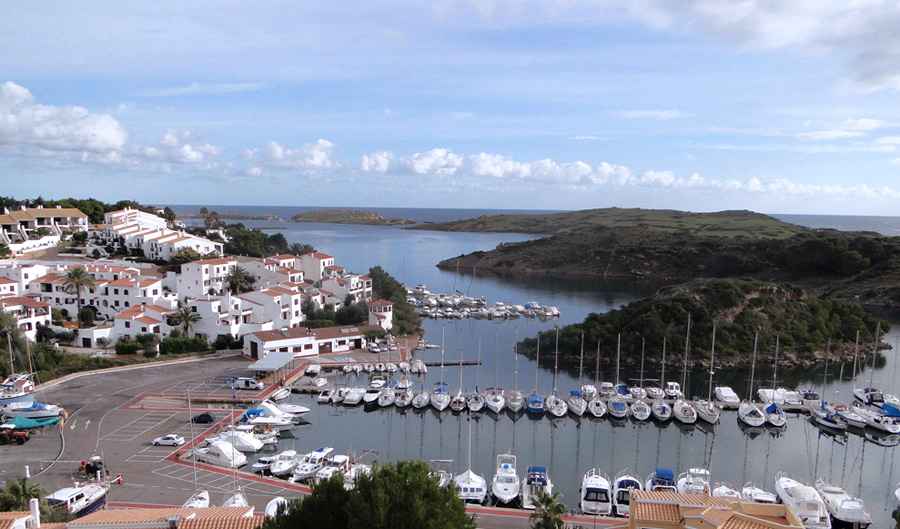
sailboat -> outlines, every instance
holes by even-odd
[[[585,387],[588,386],[593,389],[593,395],[588,400],[587,409],[594,417],[599,418],[603,417],[608,411],[606,403],[601,399],[596,385],[599,381],[600,355],[600,343],[598,339],[597,348],[595,374],[595,385],[582,385],[582,392],[585,392]]]
[[[455,477],[453,481],[457,489],[459,498],[465,502],[471,502],[480,504],[484,503],[487,493],[486,480],[482,477],[471,470],[471,419],[469,419],[468,432],[468,457],[467,470]]]
[[[758,331],[754,339],[754,348],[751,367],[751,376],[748,391],[748,398],[739,405],[738,416],[739,420],[748,426],[755,427],[762,426],[765,422],[765,416],[762,412],[751,399],[753,392],[753,385],[755,373],[755,365],[757,353],[758,339]]]
[[[209,507],[210,503],[209,491],[199,489],[198,483],[196,457],[192,457],[193,474],[195,489],[195,494],[184,503],[183,508],[204,508]],[[193,417],[191,401],[190,388],[188,388],[187,392],[188,410],[189,416]],[[195,441],[194,426],[194,420],[190,421],[191,442]]]
[[[526,398],[525,403],[525,408],[527,412],[537,415],[543,414],[545,407],[544,399],[537,392],[537,388],[539,369],[540,337],[540,333],[538,333],[537,341],[536,360],[535,385],[533,393]]]
[[[703,420],[711,424],[715,424],[719,421],[720,413],[720,409],[712,399],[714,369],[715,349],[716,326],[714,322],[712,338],[711,353],[709,373],[708,395],[707,399],[695,399],[694,404],[698,417]]]
[[[481,340],[479,337],[478,364],[476,374],[476,380],[475,391],[468,395],[466,402],[470,412],[478,412],[482,410],[485,405],[485,397],[480,393],[479,389],[481,362]]]
[[[558,370],[558,344],[559,332],[557,327],[556,338],[556,342],[555,361],[553,383],[553,389],[550,395],[546,398],[545,403],[548,413],[556,417],[562,417],[566,415],[568,411],[568,406],[566,402],[558,396],[556,383]]]
[[[608,402],[608,412],[611,417],[620,418],[627,417],[629,409],[627,401],[631,396],[626,387],[624,393],[617,392]],[[616,377],[617,385],[619,385],[620,367],[621,336],[619,333],[617,341]]]
[[[514,415],[521,411],[525,404],[525,398],[522,392],[518,388],[518,355],[517,351],[518,337],[518,331],[516,328],[516,335],[514,347],[514,390],[505,395],[506,406]]]
[[[466,409],[466,397],[462,387],[462,367],[463,359],[461,339],[460,340],[459,371],[459,382],[457,394],[451,398],[449,406],[453,412],[458,413]]]
[[[430,396],[430,403],[439,412],[446,410],[450,403],[450,396],[447,390],[447,386],[445,382],[443,382],[444,370],[444,341],[445,337],[443,327],[442,330],[441,361],[441,377],[439,381],[435,383]]]
[[[644,380],[644,372],[645,350],[645,340],[642,338],[641,360],[639,377],[637,385],[629,387],[629,391],[634,399],[638,400],[647,398],[649,393],[643,388]]]
[[[572,390],[567,399],[568,410],[578,417],[583,415],[587,407],[587,401],[580,390]],[[584,340],[584,333],[582,333],[580,362],[579,367],[579,382],[583,379]]]
[[[495,332],[495,382],[494,386],[485,390],[485,404],[489,410],[498,415],[506,406],[506,399],[504,391],[499,385],[499,372],[498,361],[499,355],[497,345],[497,335]]]
[[[697,420],[697,416],[696,409],[692,406],[690,402],[679,397],[676,400],[673,406],[673,414],[676,419],[685,424],[694,424]],[[686,388],[687,380],[687,371],[689,351],[689,346],[691,323],[691,315],[689,312],[688,317],[683,370],[682,381],[679,390],[683,387]]]
[[[659,387],[651,387],[647,388],[649,396],[654,399],[651,405],[651,415],[657,420],[663,422],[667,421],[672,418],[673,412],[672,407],[664,400],[665,396],[665,392]],[[664,380],[666,352],[666,338],[664,335],[663,340],[663,345],[661,367],[660,381]]]

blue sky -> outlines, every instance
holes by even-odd
[[[742,208],[769,213],[898,215],[900,179],[900,4],[875,0],[623,0],[569,1],[491,0],[415,2],[87,2],[0,3],[0,171],[4,195],[53,198],[93,196],[108,201],[131,197],[145,203],[573,209],[616,206],[711,211]]]

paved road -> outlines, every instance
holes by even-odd
[[[189,460],[177,457],[187,448],[155,447],[150,443],[154,438],[170,433],[178,433],[190,441],[206,434],[210,425],[190,425],[190,415],[206,409],[213,410],[222,419],[229,413],[226,405],[186,408],[183,395],[216,395],[228,400],[232,392],[224,383],[224,378],[247,375],[248,360],[238,356],[196,360],[174,364],[154,364],[132,369],[83,375],[40,390],[38,396],[39,401],[60,404],[68,410],[68,419],[60,429],[50,428],[38,433],[25,445],[0,446],[0,479],[24,474],[26,464],[37,482],[49,492],[67,486],[77,477],[82,461],[93,455],[101,455],[112,475],[122,474],[124,483],[112,487],[108,499],[112,506],[182,505],[195,491],[195,482],[210,492],[212,503],[219,504],[239,486],[257,510],[263,510],[267,502],[275,496],[297,497],[307,489],[274,479],[263,479],[249,473],[205,466],[193,466]],[[528,514],[487,508],[473,509],[481,527],[510,528],[528,526]],[[594,519],[582,518],[576,522],[585,527],[594,527]],[[252,396],[258,392],[248,392],[239,396]]]

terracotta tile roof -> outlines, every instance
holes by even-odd
[[[28,221],[29,220],[35,220],[31,215],[24,211],[18,210],[14,210],[9,213],[9,216],[18,221],[24,220]]]
[[[0,277],[0,284],[6,284],[13,283],[17,283],[16,281],[4,277]]]
[[[298,259],[297,258],[297,257],[291,254],[281,254],[270,257],[273,259],[280,260]]]
[[[120,279],[110,282],[108,286],[121,287],[134,287],[134,280],[129,278],[120,278]]]
[[[285,295],[293,295],[298,294],[298,293],[291,290],[276,286],[277,287],[272,287],[268,289],[270,291],[279,293]]]
[[[255,517],[250,517],[234,519],[195,519],[185,520],[180,523],[179,529],[254,529],[261,526],[266,518],[253,516]]]
[[[87,218],[87,215],[76,208],[58,208],[28,208],[26,212],[37,218],[62,217],[74,217]]]
[[[372,280],[371,277],[365,276],[360,276],[359,279],[364,280],[370,281]]]
[[[121,524],[135,525],[153,522],[165,522],[169,516],[183,516],[180,527],[189,520],[208,522],[214,521],[220,523],[246,518],[253,519],[254,507],[211,507],[194,509],[178,508],[122,509],[99,510],[95,512],[67,523],[67,527],[104,525],[117,526]],[[194,528],[207,527],[228,527],[224,525],[213,526],[206,525],[198,525]],[[262,519],[256,520],[261,523]]]
[[[218,258],[214,259],[208,259],[193,261],[194,264],[209,265],[224,265],[235,264],[238,262],[234,259],[224,258]]]
[[[311,254],[314,258],[322,260],[329,259],[333,259],[333,257],[329,255],[320,252],[316,252],[312,254]]]
[[[305,327],[293,327],[282,330],[262,331],[251,333],[263,342],[275,342],[283,340],[294,340],[299,338],[303,338],[316,335],[310,334],[310,330]]]
[[[385,300],[379,299],[380,300],[375,300],[368,303],[368,306],[392,306],[393,302]]]
[[[6,512],[0,512],[0,520],[15,520],[29,516],[31,515],[30,511],[8,511]]]
[[[0,214],[0,224],[18,224],[17,220],[11,216],[6,214]]]
[[[50,273],[33,280],[33,282],[40,283],[65,283],[65,278],[61,275],[54,273]]]
[[[352,326],[328,327],[323,328],[311,329],[317,340],[332,340],[338,338],[351,338],[360,337],[364,335],[366,331],[383,331],[382,327],[375,325],[356,325]]]
[[[8,298],[4,298],[0,299],[0,305],[5,307],[16,306],[23,306],[35,309],[45,308],[49,308],[50,304],[28,297],[12,297]]]

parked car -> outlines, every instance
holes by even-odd
[[[215,423],[216,419],[214,414],[210,412],[203,412],[195,416],[191,419],[193,423],[204,424]]]
[[[232,384],[233,384],[236,389],[261,390],[265,388],[265,384],[261,382],[254,378],[246,377],[241,377],[233,380]]]
[[[170,446],[180,446],[186,443],[184,437],[173,434],[169,434],[164,436],[154,439],[152,444],[155,446],[165,445]]]

